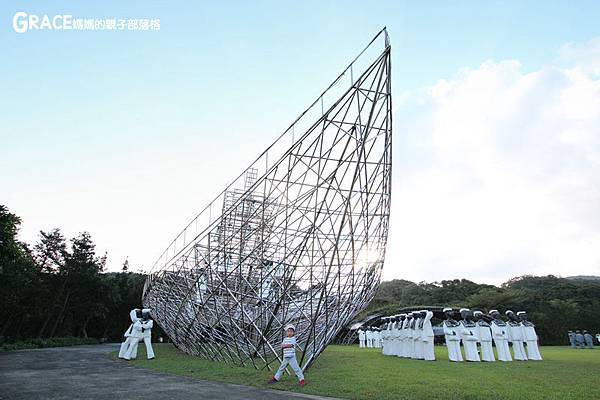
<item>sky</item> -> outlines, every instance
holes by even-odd
[[[365,2],[320,1],[196,2],[108,1],[97,3],[66,1],[17,1],[0,3],[0,202],[23,219],[19,238],[33,244],[41,231],[59,227],[67,237],[89,230],[100,253],[108,252],[107,270],[119,270],[126,257],[134,270],[146,270],[191,218],[266,147],[307,107],[384,25],[391,36],[394,115],[393,199],[387,257],[382,278],[427,281],[461,278],[496,284],[522,274],[600,275],[600,24],[600,3],[593,1],[451,1],[385,1]],[[68,14],[78,18],[160,19],[159,31],[13,31],[12,20],[17,11],[40,15]]]

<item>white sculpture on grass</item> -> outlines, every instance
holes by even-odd
[[[424,310],[421,312],[425,314],[422,325],[422,341],[423,359],[429,361],[435,361],[434,340],[434,333],[431,321],[434,313],[428,310]]]
[[[460,334],[465,354],[465,359],[470,362],[480,362],[477,346],[478,337],[477,336],[476,325],[472,319],[472,314],[470,310],[466,308],[461,308],[460,313],[462,318],[460,322]]]
[[[137,318],[136,322],[133,324],[131,336],[132,339],[129,344],[123,358],[127,360],[135,359],[137,356],[137,350],[140,341],[144,341],[147,355],[147,359],[154,359],[155,356],[151,342],[151,330],[153,326],[153,322],[150,318],[150,309],[141,309],[141,318]]]
[[[512,345],[513,353],[513,360],[525,361],[527,360],[527,356],[525,352],[524,345],[524,340],[522,327],[517,318],[517,317],[512,310],[508,310],[504,313],[507,315],[508,319],[507,326],[508,324],[508,338]]]
[[[505,362],[511,362],[512,358],[508,342],[508,326],[504,320],[500,319],[500,313],[496,309],[490,310],[489,314],[492,319],[491,326],[494,344],[496,345],[496,349],[498,354],[498,360]]]
[[[521,321],[521,323],[523,334],[523,338],[526,344],[527,356],[528,360],[542,360],[542,357],[540,353],[537,340],[538,340],[536,331],[535,330],[535,325],[528,320],[527,312],[523,311],[518,311],[517,315]]]
[[[124,358],[130,345],[135,341],[136,345],[139,340],[134,330],[134,324],[142,318],[142,309],[134,309],[130,311],[130,316],[131,324],[124,333],[125,341],[121,343],[119,352],[118,357],[122,359]],[[135,358],[137,351],[136,351],[132,358]],[[137,350],[137,344],[135,349]]]
[[[479,311],[475,311],[474,316],[476,320],[476,331],[479,343],[480,343],[481,356],[481,360],[487,362],[494,362],[495,360],[492,343],[492,333],[490,323],[485,320],[483,312]]]

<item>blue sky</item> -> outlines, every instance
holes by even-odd
[[[395,159],[396,198],[406,190],[402,185],[424,171],[448,168],[434,163],[443,159],[426,133],[438,120],[438,103],[422,96],[446,81],[453,87],[477,78],[464,71],[479,71],[487,60],[495,64],[489,70],[514,77],[509,86],[559,67],[572,82],[570,72],[597,54],[594,39],[600,36],[600,3],[592,1],[434,2],[383,1],[375,2],[208,2],[192,5],[181,2],[20,2],[0,4],[0,201],[24,218],[22,239],[34,241],[38,230],[62,227],[68,235],[87,229],[94,236],[100,250],[109,252],[109,269],[117,269],[127,255],[134,266],[147,266],[194,213],[262,150],[309,104],[383,25],[388,27],[393,47],[393,89],[397,108]],[[499,281],[519,272],[517,266],[532,265],[526,272],[562,273],[559,263],[548,263],[516,244],[494,259],[458,259],[432,243],[439,251],[426,260],[417,255],[409,259],[394,253],[384,276],[432,280],[430,271],[441,265],[455,265],[452,273],[478,280]],[[160,18],[162,28],[157,32],[111,32],[33,31],[17,35],[10,24],[16,10],[39,14],[64,14],[92,18]],[[394,211],[392,240],[408,239],[410,230],[402,233],[404,211]],[[598,225],[578,233],[578,241],[596,243]],[[593,274],[600,269],[594,258],[584,270]],[[595,153],[590,163],[580,167],[587,173],[595,165]],[[598,78],[592,70],[587,76],[594,88]],[[394,206],[405,211],[411,204],[399,202]],[[505,273],[497,271],[507,264],[516,266]],[[541,87],[556,87],[550,77]],[[460,270],[461,263],[482,266]],[[429,121],[416,126],[418,114]],[[505,60],[517,60],[519,66],[504,64]],[[494,145],[497,151],[503,133]],[[596,104],[595,96],[585,104]]]

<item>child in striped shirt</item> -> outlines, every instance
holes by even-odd
[[[304,386],[305,382],[303,373],[297,361],[295,351],[296,342],[295,333],[295,327],[291,324],[286,326],[286,336],[283,341],[281,347],[283,350],[283,359],[281,365],[275,375],[268,383],[275,383],[279,381],[288,364],[290,365],[298,378],[300,386]]]

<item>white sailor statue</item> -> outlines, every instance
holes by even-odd
[[[413,311],[413,354],[413,358],[419,360],[423,358],[423,348],[421,340],[421,322],[424,318],[421,318],[421,311]]]
[[[476,325],[472,318],[472,314],[470,310],[466,308],[462,308],[460,311],[461,317],[460,326],[460,333],[465,353],[465,359],[470,362],[480,362],[477,346],[478,337],[477,336]]]
[[[373,346],[373,332],[371,328],[372,327],[367,327],[367,329],[365,333],[366,337],[366,347],[368,348],[372,348]]]
[[[473,313],[475,318],[477,336],[480,343],[481,355],[481,360],[487,362],[494,362],[495,360],[492,343],[492,337],[491,326],[489,322],[485,320],[486,316],[480,311],[476,311]]]
[[[388,317],[383,317],[381,318],[382,322],[381,336],[382,350],[382,354],[384,355],[388,355],[389,351],[389,337],[388,332],[389,334],[388,326],[391,324]]]
[[[406,348],[407,348],[406,341],[406,334],[407,332],[406,327],[408,323],[406,314],[399,314],[398,319],[396,330],[396,342],[395,355],[399,357],[407,357],[407,353]]]
[[[151,342],[151,330],[153,326],[153,322],[150,316],[150,309],[142,309],[142,318],[137,321],[133,324],[133,335],[138,339],[132,341],[129,345],[126,353],[123,358],[129,360],[136,357],[137,349],[139,341],[143,340],[146,347],[147,357],[149,360],[155,358]]]
[[[405,335],[406,355],[407,358],[413,358],[414,347],[413,338],[413,324],[414,318],[412,312],[408,312],[406,319]]]
[[[135,323],[142,318],[142,309],[134,309],[130,311],[130,316],[131,324],[124,333],[125,341],[121,343],[120,350],[118,356],[120,358],[124,358],[131,343],[136,341],[135,354],[132,354],[134,359],[137,354],[137,342],[139,342],[139,338],[135,335],[134,328],[133,329]]]
[[[376,348],[380,348],[382,347],[381,340],[381,332],[380,328],[376,327],[374,329],[374,346],[372,346]]]
[[[361,326],[358,331],[359,344],[359,348],[365,348],[366,346],[366,336],[365,331],[364,331]]]
[[[448,352],[449,361],[456,362],[462,362],[463,360],[462,354],[460,348],[460,326],[458,322],[453,317],[453,312],[452,308],[444,308],[443,311],[446,317],[443,323],[443,327],[445,338],[447,348]]]
[[[400,327],[402,326],[402,322],[400,322],[400,317],[397,315],[393,315],[391,318],[392,321],[390,325],[390,356],[398,356],[398,351],[400,344]]]
[[[523,337],[526,345],[527,355],[528,360],[542,360],[541,354],[540,354],[538,346],[537,335],[535,329],[535,325],[528,320],[527,312],[523,311],[518,311],[517,315],[521,321]]]
[[[508,342],[508,327],[505,321],[500,318],[500,313],[496,309],[490,310],[489,314],[492,319],[491,326],[493,340],[495,344],[498,355],[498,360],[505,362],[511,362],[512,358]]]
[[[389,355],[394,356],[398,356],[399,336],[399,328],[401,324],[398,316],[392,316],[389,328],[389,338],[390,346]]]
[[[431,319],[434,313],[428,310],[424,310],[422,311],[425,315],[422,321],[422,341],[423,359],[429,361],[435,361],[434,340],[434,333],[433,328],[431,323]]]
[[[508,318],[508,338],[512,345],[513,351],[513,356],[514,360],[526,361],[527,359],[525,352],[523,340],[523,333],[521,325],[513,311],[509,310],[505,312]]]

